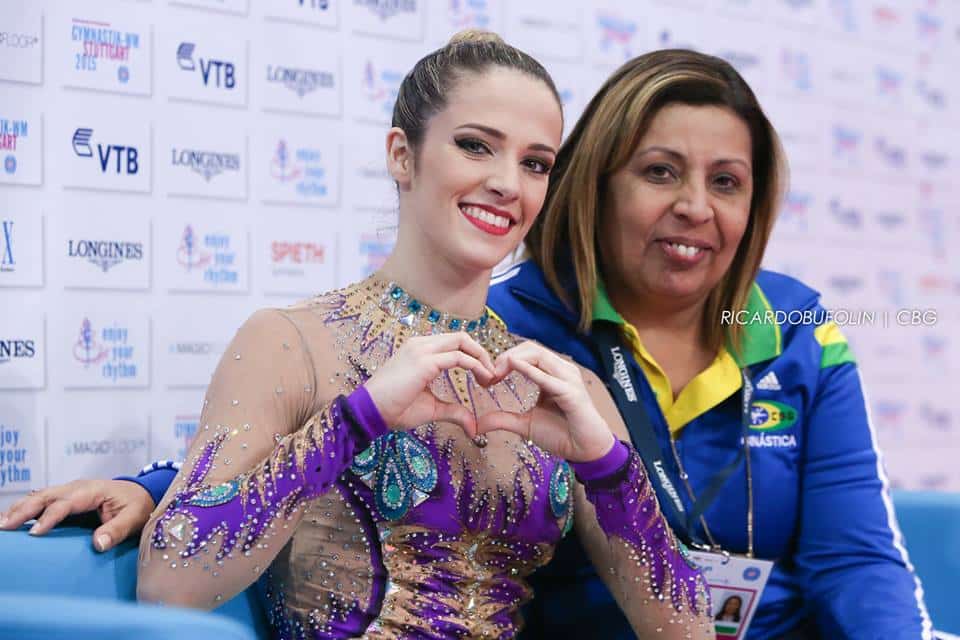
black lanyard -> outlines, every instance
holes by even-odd
[[[734,459],[716,473],[688,511],[685,507],[675,484],[668,475],[664,453],[658,442],[654,429],[643,403],[640,388],[630,366],[635,362],[630,348],[624,345],[618,325],[607,321],[598,321],[593,324],[591,336],[606,372],[607,383],[629,432],[632,443],[643,461],[662,508],[676,534],[687,544],[700,548],[710,547],[694,534],[696,521],[713,502],[732,473],[739,467],[745,456],[750,416],[749,412],[753,386],[749,379],[749,370],[743,369],[743,388],[741,414],[742,445]],[[669,517],[666,505],[670,505],[673,518]]]

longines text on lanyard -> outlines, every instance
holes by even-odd
[[[602,321],[594,323],[591,336],[601,358],[608,380],[608,385],[629,431],[633,444],[648,470],[652,484],[662,505],[671,505],[675,518],[669,518],[677,535],[686,543],[695,548],[710,549],[711,545],[704,543],[695,533],[695,523],[716,498],[724,484],[742,461],[746,460],[748,503],[747,525],[748,543],[748,556],[753,556],[753,505],[751,467],[747,435],[750,422],[749,412],[753,389],[748,368],[741,371],[743,382],[741,418],[741,432],[742,446],[734,460],[722,468],[714,475],[698,498],[690,496],[693,503],[690,510],[686,509],[676,487],[667,472],[663,453],[640,395],[640,389],[630,367],[631,352],[623,343],[618,326],[609,322]]]

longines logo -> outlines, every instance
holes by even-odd
[[[67,249],[67,256],[71,258],[81,258],[95,265],[105,273],[113,267],[125,261],[139,261],[143,259],[143,243],[133,242],[99,240],[69,239]]]
[[[279,65],[267,65],[267,81],[281,85],[295,93],[301,98],[319,88],[332,88],[334,84],[334,76],[330,72],[305,69],[291,68]]]
[[[241,162],[239,154],[199,150],[172,148],[171,153],[171,166],[184,166],[199,174],[208,182],[213,178],[225,172],[240,172]]]

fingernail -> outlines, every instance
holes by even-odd
[[[4,528],[6,524],[8,519],[6,515],[4,514],[0,514],[0,528]]]
[[[106,550],[109,546],[111,542],[110,536],[106,534],[101,534],[96,537],[96,545],[98,550],[102,552]]]
[[[37,522],[32,526],[28,532],[31,535],[35,535],[36,532],[39,527],[39,523]]]

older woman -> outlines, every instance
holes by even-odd
[[[785,177],[785,164],[777,137],[748,85],[726,61],[692,52],[673,50],[650,53],[625,63],[599,90],[559,153],[543,213],[526,238],[532,258],[495,279],[489,303],[514,331],[567,354],[605,379],[612,391],[629,382],[647,413],[646,424],[630,425],[633,437],[652,431],[660,450],[661,502],[675,529],[711,547],[776,561],[749,632],[748,638],[930,638],[930,622],[896,524],[854,358],[836,325],[811,312],[811,324],[777,325],[775,311],[822,310],[817,293],[795,279],[760,269]],[[548,637],[630,637],[626,625],[571,539],[539,580],[530,631]],[[621,368],[608,372],[603,351],[612,332]],[[678,499],[686,517],[670,506]]]

